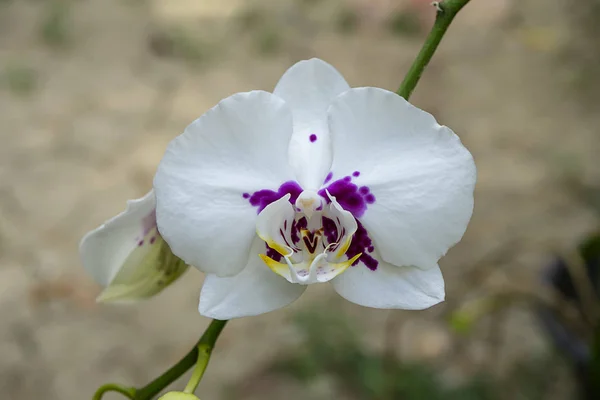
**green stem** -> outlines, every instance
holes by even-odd
[[[192,379],[195,383],[192,392],[200,381],[209,361],[212,350],[220,334],[227,322],[222,320],[212,320],[210,324],[200,339],[188,353],[177,363],[164,373],[145,386],[139,389],[126,387],[116,384],[106,384],[99,388],[94,395],[92,400],[101,400],[104,394],[110,391],[119,392],[131,400],[150,400],[191,368],[196,363],[196,367]],[[190,384],[188,384],[187,391]]]
[[[96,391],[92,399],[93,400],[101,400],[105,393],[110,392],[117,392],[124,395],[129,399],[133,400],[135,399],[136,389],[134,388],[125,387],[121,385],[109,383],[102,386]]]
[[[193,394],[201,380],[207,367],[212,351],[212,346],[204,344],[200,344],[197,346],[198,350],[198,356],[196,365],[189,380],[183,392]]]
[[[589,376],[587,377],[590,383],[591,398],[599,398],[600,394],[600,324],[598,324],[595,329],[594,334],[591,351],[592,349],[591,359],[589,369]]]
[[[445,0],[435,4],[438,9],[435,22],[420,51],[409,70],[396,93],[404,98],[408,100],[420,79],[423,72],[427,66],[451,23],[457,14],[470,0]]]
[[[203,363],[202,375],[206,367],[210,358],[210,354],[217,340],[227,321],[217,320],[213,320],[200,339],[190,352],[176,364],[160,376],[142,388],[136,391],[134,400],[150,400],[191,368],[196,363],[202,358]],[[196,385],[198,384],[202,376],[201,374]],[[206,348],[209,351],[206,353]]]
[[[202,337],[196,346],[198,355],[195,368],[189,381],[184,390],[185,393],[193,394],[201,380],[208,365],[215,342],[224,326],[227,321],[218,321],[223,323],[214,330],[209,332],[208,330]]]

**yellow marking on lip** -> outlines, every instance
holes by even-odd
[[[347,251],[350,246],[352,238],[353,237],[348,237],[350,238],[347,238],[343,245],[339,248],[337,254],[336,252],[336,257],[338,257],[338,258],[344,255]]]
[[[340,263],[329,263],[337,270],[341,270],[337,273],[336,277],[342,273],[354,263],[362,254],[363,253],[360,253],[348,260]]]
[[[261,240],[262,240],[272,249],[276,251],[281,255],[285,257],[291,256],[292,252],[287,250],[289,249],[285,246],[280,244],[275,241],[270,237],[262,234],[257,230],[257,234]]]
[[[290,256],[290,253],[286,247],[272,240],[268,240],[267,242],[266,240],[267,245],[272,249],[276,251],[281,255],[285,257],[286,256]]]
[[[289,269],[287,264],[285,264],[278,262],[267,256],[263,254],[259,254],[260,257],[263,261],[272,271],[281,276],[287,279],[288,279],[289,273]]]

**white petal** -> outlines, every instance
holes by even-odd
[[[254,316],[281,308],[295,301],[304,291],[306,286],[290,283],[270,270],[258,255],[265,252],[265,244],[260,238],[256,238],[254,242],[245,268],[237,275],[232,277],[221,277],[211,274],[207,275],[200,295],[199,312],[206,317],[223,320],[247,316]]]
[[[294,132],[290,145],[290,163],[294,168],[299,182],[304,189],[311,190],[319,188],[330,169],[331,161],[331,143],[327,121],[327,110],[332,100],[338,95],[351,88],[342,76],[334,67],[319,59],[313,59],[298,62],[286,71],[276,86],[274,94],[282,98],[292,108],[294,121]]]
[[[335,99],[328,113],[334,148],[333,172],[334,178],[328,189],[343,207],[353,212],[367,230],[384,260],[395,265],[412,265],[421,268],[433,268],[448,249],[460,240],[467,226],[473,210],[473,193],[476,177],[476,169],[471,155],[458,138],[449,128],[439,125],[431,115],[413,106],[394,93],[375,88],[361,88],[350,90]],[[336,181],[345,176],[348,182],[334,188]],[[347,191],[345,198],[338,193],[340,187]],[[352,204],[344,202],[352,199]]]
[[[281,99],[267,92],[255,91],[234,95],[224,100],[186,128],[185,132],[170,143],[158,169],[154,182],[157,199],[157,218],[159,230],[175,254],[188,263],[203,271],[221,276],[233,276],[244,267],[255,234],[256,208],[252,207],[246,197],[254,192],[265,189],[276,189],[283,183],[293,178],[293,173],[288,163],[287,151],[292,129],[292,115],[289,109]]]
[[[80,242],[80,253],[84,267],[97,283],[105,287],[109,285],[133,250],[137,248],[140,241],[146,236],[145,231],[153,227],[146,226],[153,223],[153,214],[155,206],[155,198],[152,190],[142,198],[128,201],[126,210],[85,235]]]
[[[442,302],[445,298],[443,277],[438,266],[426,270],[422,270],[414,267],[399,267],[379,260],[378,268],[374,271],[360,264],[349,268],[342,274],[331,281],[336,291],[343,297],[352,302],[363,306],[375,308],[390,309],[422,310]]]
[[[341,206],[334,196],[327,192],[327,195],[331,202],[330,206],[325,208],[324,216],[337,223],[337,229],[340,234],[339,238],[336,241],[339,246],[335,249],[336,256],[338,258],[344,255],[351,243],[353,237],[357,230],[358,226],[356,220],[352,214],[341,207]]]
[[[289,233],[294,221],[295,213],[293,207],[289,201],[290,195],[288,194],[278,200],[270,204],[258,215],[256,225],[256,232],[261,239],[272,249],[283,256],[290,256],[294,253],[291,247],[293,245]]]

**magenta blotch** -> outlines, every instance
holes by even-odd
[[[259,213],[268,205],[278,200],[287,194],[291,194],[290,203],[294,204],[300,194],[303,190],[297,182],[293,181],[289,181],[282,184],[276,191],[265,189],[254,192],[248,199],[251,205],[258,208],[257,213]],[[247,198],[244,193],[243,197]]]
[[[281,254],[276,251],[272,249],[265,243],[266,249],[266,256],[278,262],[281,261],[282,257]]]
[[[156,221],[156,210],[152,210],[147,216],[143,218],[142,223],[142,237],[144,237],[153,229],[157,226]]]
[[[363,254],[352,264],[354,266],[361,262],[368,268],[374,272],[378,266],[378,261],[367,253],[374,251],[374,247],[368,233],[362,224],[357,220],[358,227],[351,242],[350,246],[347,251],[346,254],[349,259],[361,253]]]
[[[311,134],[309,137],[310,142],[314,143],[317,139],[317,135],[315,134]]]
[[[329,204],[330,200],[326,192],[327,191],[334,197],[345,210],[350,212],[357,220],[358,226],[346,255],[350,258],[362,253],[353,265],[357,265],[360,261],[368,268],[373,271],[377,269],[378,265],[378,261],[370,255],[375,249],[367,231],[358,219],[366,212],[368,204],[372,204],[377,200],[366,185],[359,187],[352,182],[352,176],[346,176],[331,183],[318,192]],[[325,234],[332,238],[338,233],[330,230],[333,223],[329,224],[324,219],[323,224],[325,230]],[[354,171],[353,176],[358,177],[361,173],[358,171]]]
[[[372,204],[376,201],[375,197],[367,186],[363,186],[359,188],[356,184],[352,183],[352,176],[347,176],[332,182],[326,187],[322,189],[318,192],[328,203],[329,201],[326,190],[337,200],[344,209],[352,213],[355,218],[361,217],[365,212],[367,208],[367,204]],[[360,174],[359,170],[354,172]]]
[[[330,182],[333,176],[333,173],[331,172],[329,172],[326,177],[324,181],[324,184],[326,184]]]

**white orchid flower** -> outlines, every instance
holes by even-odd
[[[80,252],[83,264],[86,269],[99,284],[106,288],[98,297],[98,301],[106,302],[139,300],[157,294],[183,274],[187,269],[187,265],[170,251],[169,247],[158,232],[156,224],[155,203],[155,192],[151,191],[142,198],[128,201],[126,210],[85,235],[80,244]]]
[[[175,254],[206,273],[198,310],[204,316],[220,319],[257,315],[286,306],[298,298],[310,284],[330,281],[341,296],[359,305],[378,308],[424,309],[444,300],[444,283],[437,261],[462,237],[472,213],[476,169],[471,155],[451,129],[439,125],[431,115],[411,105],[397,94],[378,88],[351,88],[331,65],[317,59],[297,63],[284,74],[272,94],[264,91],[241,92],[225,99],[186,128],[168,147],[155,177],[157,227]]]

